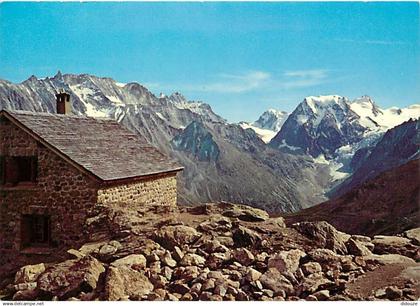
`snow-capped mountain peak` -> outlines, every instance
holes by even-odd
[[[406,108],[393,107],[386,109],[382,109],[376,105],[374,101],[368,96],[363,96],[356,99],[350,104],[350,108],[358,115],[360,116],[360,123],[364,126],[370,130],[374,130],[378,129],[383,131],[401,124],[406,121],[410,119],[416,119],[420,117],[420,105],[416,104],[410,106]]]
[[[360,115],[364,112],[371,112],[368,114],[372,113],[375,116],[382,114],[381,110],[376,104],[372,98],[366,95],[362,96],[363,97],[358,98],[351,102],[351,109]]]
[[[269,109],[263,113],[255,122],[240,122],[239,124],[244,130],[249,128],[255,131],[256,134],[267,144],[277,133],[279,131],[286,120],[289,114],[287,112],[274,109]]]
[[[182,94],[178,92],[175,92],[173,93],[167,98],[171,101],[175,103],[183,103],[187,102],[187,100]]]
[[[299,147],[304,151],[315,157],[324,154],[331,156],[337,148],[361,139],[365,128],[358,123],[358,115],[353,112],[350,108],[348,99],[338,95],[325,95],[323,96],[310,96],[305,98],[297,107],[288,118],[277,135],[271,140],[270,145],[276,148],[280,148],[287,144],[288,146]]]
[[[320,124],[325,123],[328,121],[330,126],[333,121],[337,128],[337,129],[341,129],[342,123],[345,120],[349,119],[351,120],[354,114],[350,111],[347,98],[336,95],[327,95],[323,96],[310,96],[305,98],[298,106],[293,113],[296,115],[296,120],[301,124],[310,124],[316,130]]]
[[[60,70],[59,69],[52,79],[55,81],[62,82],[60,83],[64,82],[63,76]]]
[[[306,97],[302,103],[302,104],[310,109],[314,114],[321,115],[323,114],[322,110],[329,108],[330,108],[335,105],[339,105],[341,107],[345,107],[347,100],[346,98],[336,95],[325,95],[323,96],[310,96]]]
[[[263,129],[267,129],[272,131],[277,132],[281,129],[281,127],[287,118],[288,114],[287,112],[273,109],[269,109],[263,113],[252,125]]]
[[[269,109],[264,113],[267,113],[272,114],[277,116],[278,116],[278,117],[283,115],[287,113],[288,112],[278,110],[271,108]]]

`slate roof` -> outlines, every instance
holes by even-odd
[[[182,170],[183,168],[160,152],[137,135],[129,131],[112,119],[87,117],[68,115],[2,110],[17,121],[40,141],[45,142],[54,148],[61,154],[68,158],[101,180],[106,181],[140,177]]]

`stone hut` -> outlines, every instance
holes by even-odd
[[[68,94],[58,94],[57,99],[57,109],[62,114],[54,114],[4,110],[0,111],[0,254],[28,260],[39,255],[46,255],[54,253],[56,249],[74,247],[83,241],[83,225],[89,214],[98,204],[106,205],[111,202],[125,202],[131,205],[176,205],[177,197],[177,173],[183,169],[146,142],[111,119],[101,119],[69,115]]]

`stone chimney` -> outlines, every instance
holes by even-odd
[[[70,96],[69,94],[64,92],[59,92],[61,93],[56,94],[56,104],[57,114],[62,114],[66,115],[71,114],[71,107]]]

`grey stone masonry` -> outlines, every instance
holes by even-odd
[[[55,256],[59,256],[61,251],[78,246],[84,242],[84,231],[85,221],[98,204],[105,205],[112,202],[119,202],[131,206],[175,206],[177,199],[177,187],[176,172],[162,173],[144,178],[140,177],[114,181],[105,183],[90,173],[77,167],[49,148],[48,144],[42,143],[13,122],[0,115],[0,163],[2,180],[0,184],[0,257],[0,274],[11,267],[35,262],[53,260]],[[5,161],[10,160],[17,157],[30,157],[36,160],[35,168],[36,177],[31,181],[23,181],[12,184],[8,184],[4,178],[6,174]],[[22,242],[28,239],[25,235],[25,221],[28,216],[41,216],[48,220],[48,242],[40,247],[28,247]]]

